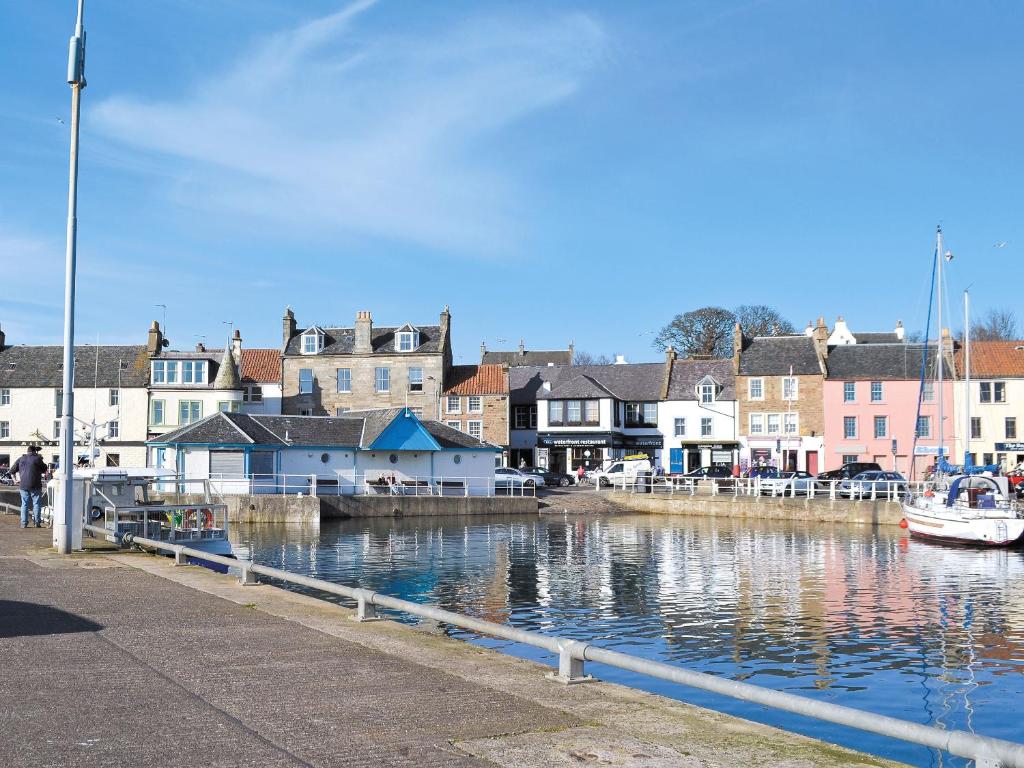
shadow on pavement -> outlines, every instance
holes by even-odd
[[[0,638],[9,638],[25,636],[88,632],[99,631],[102,626],[80,616],[46,605],[18,601],[0,600]]]

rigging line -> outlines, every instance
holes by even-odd
[[[919,434],[919,429],[928,354],[928,341],[930,333],[932,308],[934,292],[930,291],[924,338],[925,342],[922,348],[921,372],[915,422],[914,438],[910,455],[910,470],[912,480],[916,473],[916,461],[914,461]],[[938,256],[938,247],[936,244],[935,255],[932,265],[932,273],[929,285],[934,286],[935,282]]]

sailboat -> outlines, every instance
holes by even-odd
[[[1002,546],[1013,544],[1024,536],[1024,509],[1018,506],[1006,477],[995,476],[998,466],[973,466],[969,449],[970,429],[970,364],[969,295],[964,292],[964,340],[965,374],[963,378],[965,411],[964,465],[950,465],[944,455],[944,444],[942,318],[942,263],[945,256],[942,247],[942,231],[939,227],[937,234],[934,286],[936,297],[940,341],[936,356],[936,383],[938,414],[938,442],[935,477],[932,486],[922,493],[909,495],[903,502],[904,521],[912,536],[936,541],[960,544]],[[924,386],[924,360],[922,366],[922,393]],[[924,352],[926,360],[927,343]]]

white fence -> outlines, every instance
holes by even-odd
[[[531,478],[483,476],[413,476],[397,473],[375,471],[370,473],[300,474],[261,474],[242,476],[210,474],[211,487],[223,495],[250,495],[254,494],[326,496],[355,495],[422,496],[459,496],[470,497],[518,496],[532,497],[536,495],[536,482]]]
[[[909,493],[921,493],[930,485],[926,482],[892,481],[818,481],[813,479],[735,478],[639,477],[623,479],[607,486],[595,486],[599,490],[615,490],[633,493],[648,493],[675,496],[739,496],[796,497],[812,499],[846,499],[856,501],[899,501]]]

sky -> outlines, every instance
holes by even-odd
[[[449,304],[456,363],[477,363],[481,341],[491,348],[575,348],[637,362],[661,359],[651,340],[674,315],[703,305],[771,304],[800,329],[813,319],[844,317],[853,331],[924,327],[936,224],[942,224],[950,250],[948,312],[959,318],[959,292],[970,284],[973,311],[1019,306],[1023,230],[1024,125],[1024,6],[1017,2],[752,0],[606,2],[327,0],[86,0],[87,59],[81,135],[77,341],[142,344],[150,321],[163,319],[174,348],[220,343],[230,328],[240,329],[246,346],[280,346],[282,312],[290,304],[300,325],[351,325],[357,310],[370,309],[378,325],[433,324]],[[59,343],[62,335],[70,96],[65,79],[68,38],[74,29],[74,0],[0,0],[0,266],[0,323],[9,343]]]

